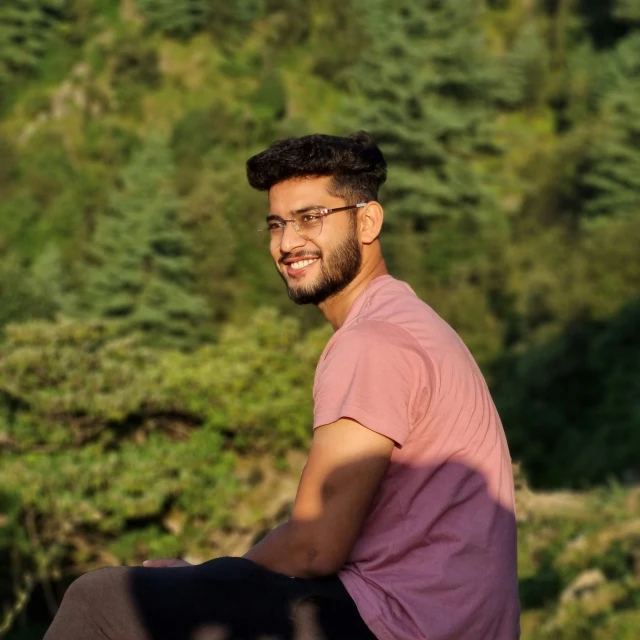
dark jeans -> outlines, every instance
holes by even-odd
[[[44,640],[237,640],[376,640],[363,622],[352,599],[336,576],[309,580],[288,577],[262,568],[247,559],[226,557],[191,567],[167,568],[113,567],[87,573],[72,583]]]

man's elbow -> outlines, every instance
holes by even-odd
[[[336,574],[345,565],[345,559],[341,556],[326,551],[324,552],[313,549],[309,551],[307,569],[310,577],[322,577]]]
[[[327,543],[323,541],[321,537],[301,526],[296,528],[300,534],[297,548],[302,570],[306,577],[310,578],[327,576],[335,574],[343,567],[347,560],[348,554],[336,547],[334,543]]]

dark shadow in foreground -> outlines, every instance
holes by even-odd
[[[88,573],[72,583],[45,640],[84,640],[92,636],[112,640],[343,640],[375,639],[358,615],[353,602],[336,575],[313,580],[295,579],[265,570],[244,558],[221,558],[192,567],[170,568],[114,567]],[[409,579],[407,583],[426,604],[434,601],[439,612],[451,610],[453,638],[495,637],[500,621],[518,616],[516,567],[516,516],[490,497],[483,475],[460,463],[448,462],[424,468],[411,468],[393,462],[387,470],[387,481],[404,477],[406,473],[419,474],[420,482],[443,498],[429,512],[419,514],[425,530],[415,538],[423,542],[412,545],[403,559],[420,580]],[[415,519],[415,511],[410,511],[412,496],[381,504],[375,498],[369,513],[382,509],[390,515],[389,541],[399,539],[408,518]],[[359,473],[360,461],[334,473]],[[385,567],[374,576],[384,584]],[[391,599],[402,594],[391,592],[386,595]],[[392,605],[401,612],[402,605]],[[392,575],[393,567],[385,570]]]

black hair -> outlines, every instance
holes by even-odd
[[[264,151],[250,158],[247,162],[247,177],[251,186],[258,190],[268,190],[275,185],[288,179],[317,176],[332,176],[330,194],[344,198],[353,198],[358,201],[366,201],[377,200],[379,187],[385,182],[387,174],[386,165],[383,155],[370,133],[359,131],[346,137],[318,134],[309,135],[277,141]]]

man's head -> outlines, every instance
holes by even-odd
[[[278,141],[266,150],[247,161],[247,176],[252,187],[269,192],[270,211],[268,217],[271,253],[279,273],[285,282],[290,298],[298,304],[312,303],[318,304],[343,290],[357,275],[369,251],[380,249],[377,243],[383,213],[377,202],[379,188],[386,180],[386,162],[369,133],[359,132],[346,137],[318,134]]]

